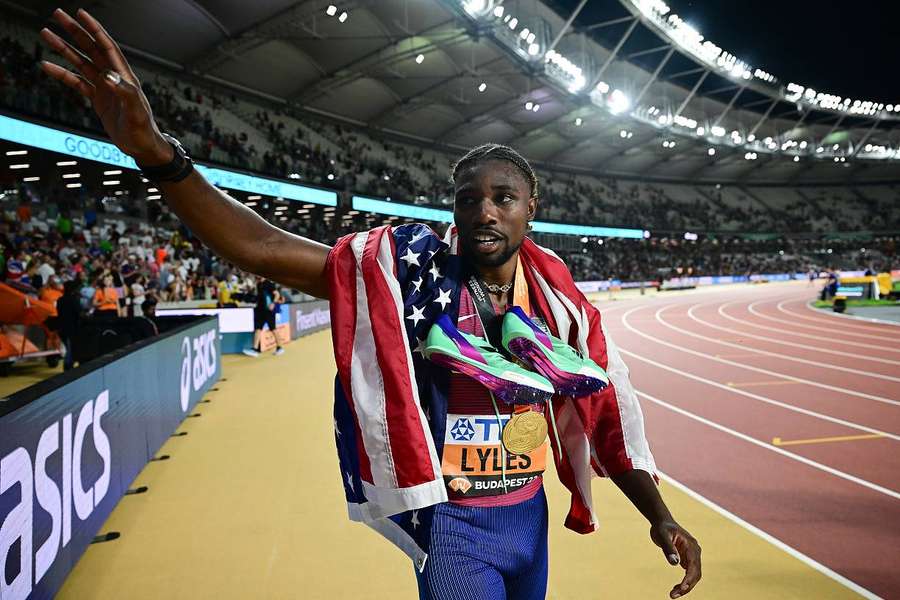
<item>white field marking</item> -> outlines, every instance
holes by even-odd
[[[710,342],[777,358],[797,362],[831,370],[835,370],[847,372],[863,376],[887,380],[900,383],[900,378],[882,374],[869,372],[836,365],[831,365],[810,360],[748,347],[742,345],[724,341],[693,333],[670,324],[664,321],[660,316],[664,309],[661,309],[656,312],[656,318],[659,323],[671,329],[683,334]],[[693,305],[688,311],[688,316],[698,322],[702,322],[693,316],[692,312],[697,305]]]
[[[754,307],[760,303],[772,301],[771,299],[765,299],[750,304],[748,308],[750,312],[764,319],[792,325],[794,327],[801,327],[805,329],[809,329],[821,332],[825,328],[821,325],[817,326],[801,324],[796,321],[804,317],[798,315],[796,319],[792,320],[780,319],[763,314],[757,311]],[[851,336],[869,339],[880,339],[890,341],[897,341],[892,338],[886,338],[841,330],[840,334],[846,336]],[[781,313],[794,315],[796,313],[789,313],[783,310],[779,309]],[[789,299],[783,301],[786,303]]]
[[[800,455],[757,439],[718,423],[647,394],[643,392],[637,391],[637,395],[677,413],[757,446],[763,448],[835,476],[896,499],[900,499],[900,492],[887,488],[834,468]]]
[[[856,359],[865,360],[896,366],[900,366],[900,361],[868,356],[864,356],[803,344],[757,335],[734,329],[718,326],[697,317],[692,313],[693,309],[704,305],[696,305],[688,310],[688,315],[696,321],[706,326],[723,331],[741,336],[799,348],[813,351]],[[730,320],[740,323],[752,326],[752,324],[745,323],[727,315],[723,311],[723,307],[731,303],[719,305],[718,314]],[[831,365],[822,365],[831,368]],[[778,330],[774,328],[766,328],[769,329]]]
[[[900,353],[900,348],[894,348],[844,340],[837,341],[832,337],[828,337],[811,334],[789,331],[784,328],[771,327],[748,321],[734,317],[724,312],[724,308],[743,301],[739,300],[735,300],[721,305],[719,309],[720,314],[730,320],[742,324],[758,329],[763,329],[772,331],[783,334],[825,341],[833,345],[838,345],[842,347],[852,346],[888,352]],[[752,313],[760,316],[757,312],[750,310],[756,303],[752,303],[746,307]],[[778,321],[789,324],[791,321],[779,320]],[[811,347],[819,351],[820,347]]]
[[[633,353],[628,354],[659,367],[679,374],[683,376],[770,404],[859,430],[871,433],[885,433],[878,430],[813,411],[788,404],[749,392],[682,371]],[[628,313],[623,316],[623,324],[630,330],[647,339],[683,352],[745,369],[814,385],[894,405],[900,405],[900,401],[870,395],[834,387],[793,377],[738,363],[725,359],[710,356],[697,351],[689,350],[655,338],[639,331],[630,325],[627,321]],[[885,434],[893,439],[900,441],[900,437],[893,434]]]
[[[855,315],[832,312],[833,313],[824,313],[820,310],[812,306],[812,301],[806,303],[806,307],[813,312],[822,316],[835,317],[854,320],[869,323],[888,325],[896,327],[900,327],[900,323],[893,321]]]
[[[806,316],[785,309],[783,304],[799,301],[796,298],[781,300],[776,306],[779,311],[794,318],[817,323],[820,323],[822,327],[840,325],[847,328],[839,327],[833,331],[843,334],[850,334],[859,337],[865,337],[871,339],[878,339],[888,341],[896,341],[896,338],[885,336],[878,336],[871,333],[879,330],[876,326],[864,327],[862,325],[854,326],[854,323],[844,323],[826,316],[829,313],[823,313],[820,318]],[[815,310],[806,305],[807,309],[811,311]]]
[[[827,567],[775,537],[741,518],[666,474],[657,469],[657,474],[665,481],[677,489],[738,525],[812,568],[868,600],[880,600],[880,597]]]

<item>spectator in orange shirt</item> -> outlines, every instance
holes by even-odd
[[[45,284],[40,290],[39,299],[55,306],[57,301],[63,294],[63,286],[58,276],[54,275],[51,275],[46,286]]]
[[[23,199],[20,203],[17,208],[17,214],[18,218],[21,223],[26,223],[30,222],[32,215],[31,210],[28,199]]]
[[[105,274],[98,282],[96,291],[92,302],[95,312],[95,316],[111,319],[120,316],[119,300],[119,296],[113,285],[113,279],[111,275]]]

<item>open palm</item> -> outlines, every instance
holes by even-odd
[[[89,99],[108,136],[119,149],[135,158],[139,163],[152,164],[155,158],[170,152],[153,119],[151,107],[141,89],[139,81],[116,43],[97,20],[81,8],[76,14],[77,20],[58,8],[53,14],[54,19],[71,37],[75,44],[71,45],[47,28],[42,29],[41,36],[47,45],[73,65],[75,72],[44,60],[40,65],[45,73],[77,91]]]

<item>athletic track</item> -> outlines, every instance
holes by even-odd
[[[817,311],[807,306],[817,291],[802,284],[773,284],[668,296],[664,293],[634,301],[598,301],[605,329],[619,347],[639,395],[653,452],[660,471],[816,562],[834,578],[850,580],[863,595],[900,598],[900,326],[867,322]]]

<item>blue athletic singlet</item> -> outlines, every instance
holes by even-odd
[[[528,500],[513,505],[494,507],[464,506],[452,503],[443,503],[436,506],[432,524],[430,552],[423,573],[416,571],[420,600],[544,600],[546,593],[548,568],[547,537],[548,522],[546,498],[542,486],[538,493]]]

